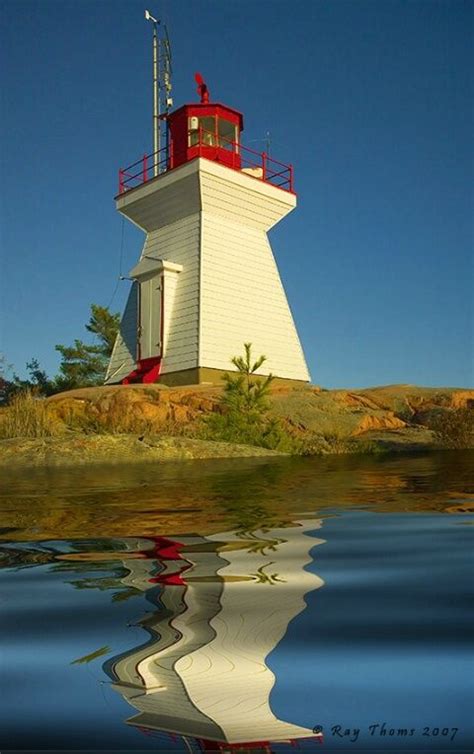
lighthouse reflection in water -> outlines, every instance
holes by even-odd
[[[265,659],[282,639],[291,620],[306,608],[304,595],[322,586],[322,579],[304,568],[311,561],[310,550],[325,541],[314,536],[322,522],[312,519],[269,530],[171,538],[123,539],[124,550],[130,550],[131,558],[123,554],[128,573],[122,583],[145,592],[155,609],[139,623],[149,635],[149,640],[111,659],[103,666],[114,688],[138,712],[126,721],[146,731],[157,730],[184,737],[189,747],[198,746],[198,750],[238,750],[242,748],[269,751],[272,742],[293,742],[298,739],[319,737],[310,729],[276,717],[272,712],[269,697],[276,680]]]

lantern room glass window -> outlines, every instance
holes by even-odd
[[[217,118],[217,130],[216,127],[216,116],[206,116],[202,117],[193,117],[189,118],[188,144],[189,147],[197,146],[201,141],[201,146],[218,146],[221,148],[238,153],[238,128],[236,124],[222,118]]]
[[[199,144],[199,138],[201,134],[201,143],[205,146],[216,146],[216,120],[215,116],[197,117],[198,128],[189,131],[189,146],[195,146]]]
[[[237,126],[233,123],[224,119],[220,118],[218,120],[218,133],[219,147],[232,151],[238,151],[238,145],[237,147],[238,137]]]

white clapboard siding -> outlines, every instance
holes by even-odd
[[[163,360],[161,374],[198,367],[199,296],[199,271],[200,213],[185,217],[170,224],[148,233],[142,255],[182,265],[182,270],[177,277],[165,276],[165,322]]]
[[[243,225],[267,231],[278,222],[296,206],[296,199],[294,195],[273,186],[246,174],[225,167],[217,163],[207,160],[200,160],[200,180],[202,204],[202,208],[232,220],[239,219]]]
[[[203,217],[201,310],[201,363],[208,367],[224,370],[229,369],[231,356],[242,354],[244,342],[251,342],[254,356],[266,355],[267,360],[262,367],[260,374],[272,373],[280,377],[308,381],[309,376],[300,342],[267,236],[264,230],[237,222],[236,218],[224,217],[205,211]]]
[[[194,161],[166,173],[131,191],[126,192],[118,197],[116,201],[117,209],[145,232],[149,232],[173,223],[199,211],[200,206],[199,177]]]
[[[306,381],[310,379],[303,352],[267,235],[268,230],[296,206],[295,196],[250,176],[234,171],[204,159],[200,175],[202,201],[200,363],[204,366],[221,370],[229,370],[231,356],[242,354],[244,342],[252,343],[254,357],[264,354],[267,358],[259,374],[272,373],[278,377]]]
[[[255,357],[264,354],[267,358],[259,374],[273,373],[277,377],[305,381],[310,379],[301,345],[267,236],[267,231],[296,206],[296,196],[249,175],[200,157],[117,198],[117,209],[148,234],[142,255],[182,265],[181,273],[169,280],[165,275],[163,361],[161,371],[162,375],[200,367],[228,371],[232,356],[242,354],[244,342],[252,342]],[[128,372],[116,371],[127,349],[119,336],[106,381],[117,382]]]
[[[136,367],[137,333],[137,321],[138,317],[137,306],[138,283],[133,283],[129,293],[126,305],[121,321],[119,330],[110,359],[105,381],[105,384],[109,384],[118,383],[128,375]]]

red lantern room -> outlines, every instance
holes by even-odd
[[[155,151],[125,168],[119,169],[119,195],[137,187],[193,160],[200,157],[216,162],[286,191],[293,193],[293,167],[276,160],[266,152],[260,153],[241,144],[241,134],[243,127],[243,115],[236,110],[220,103],[211,103],[208,89],[200,74],[195,74],[201,102],[184,105],[172,112],[156,116],[162,121],[166,121],[166,145],[159,148],[159,138],[155,140]]]
[[[243,129],[243,115],[237,111],[222,104],[213,104],[209,102],[209,92],[200,74],[195,74],[201,99],[200,103],[184,105],[168,115],[169,153],[169,165],[170,169],[177,167],[197,157],[203,157],[237,169],[241,168],[240,143],[240,134]]]

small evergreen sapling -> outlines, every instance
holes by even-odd
[[[269,417],[270,405],[268,398],[274,377],[270,374],[263,378],[257,378],[256,374],[267,358],[263,354],[253,363],[250,343],[244,343],[244,356],[234,356],[231,360],[238,373],[224,374],[224,393],[221,399],[221,413],[212,413],[206,420],[209,438],[230,442],[274,448],[279,448],[286,437],[277,419]]]

